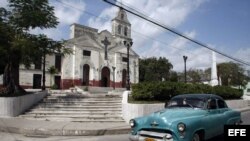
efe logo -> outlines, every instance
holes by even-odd
[[[246,136],[246,129],[228,129],[228,136]]]
[[[237,140],[237,139],[241,141],[249,141],[248,137],[250,136],[250,125],[225,125],[224,128],[224,140],[227,141],[233,140]]]

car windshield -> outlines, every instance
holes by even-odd
[[[170,101],[167,106],[167,108],[178,107],[183,107],[198,108],[204,108],[205,106],[205,100],[197,98],[191,97],[181,97],[179,98],[175,98]]]

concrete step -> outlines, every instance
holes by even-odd
[[[88,99],[90,100],[82,99],[45,99],[40,102],[43,102],[53,103],[60,102],[75,102],[84,103],[82,102],[89,103],[111,103],[120,102],[120,104],[122,100],[118,99],[120,100],[108,99]]]
[[[69,100],[73,101],[71,100],[87,101],[110,101],[111,100],[112,101],[117,100],[118,101],[123,99],[119,97],[120,98],[116,97],[118,98],[70,98],[56,97],[47,97],[43,100],[63,100],[67,101],[65,100],[71,101]]]
[[[123,104],[119,103],[95,103],[97,102],[93,103],[95,102],[90,103],[86,103],[82,102],[83,103],[71,102],[62,102],[60,103],[40,103],[39,106],[120,106]]]
[[[48,108],[57,108],[58,110],[61,109],[68,109],[72,108],[79,109],[121,109],[121,105],[119,106],[97,106],[99,105],[95,106],[97,105],[93,106],[85,105],[84,106],[78,105],[74,105],[70,106],[72,105],[62,106],[57,105],[59,106],[54,105],[56,106],[52,105],[38,105],[34,107],[35,109]]]
[[[54,108],[38,108],[36,109],[31,109],[28,111],[26,112],[35,111],[45,111],[43,112],[50,111],[63,111],[61,112],[65,111],[69,111],[73,112],[75,111],[79,111],[88,112],[86,111],[93,112],[102,112],[100,111],[105,112],[110,111],[114,112],[119,111],[120,113],[121,109],[122,108],[110,109],[103,108],[101,109],[81,109],[67,108],[60,108],[62,109]]]
[[[121,119],[121,115],[104,115],[106,116],[100,115],[36,115],[26,114],[28,115],[23,115],[20,117],[28,117],[41,118],[45,118],[49,117],[50,119],[50,117],[55,118],[67,118],[82,119],[97,119],[95,120],[102,119]]]
[[[122,97],[122,93],[112,94],[96,93],[94,94],[84,95],[76,94],[78,95],[74,94],[50,94],[46,97],[58,97],[73,98],[111,98]]]
[[[120,115],[123,113],[119,112],[105,111],[94,112],[96,111],[92,112],[86,111],[85,112],[79,111],[29,111],[31,112],[27,112],[26,114],[33,115],[68,115],[66,116],[71,115]]]
[[[43,101],[38,104],[121,104],[121,102],[119,101]]]
[[[123,122],[124,124],[124,120],[122,118],[120,119],[102,119],[98,120],[92,119],[84,119],[68,118],[54,118],[50,117],[46,118],[37,118],[27,117],[24,119],[28,119],[35,120],[33,119],[37,120],[52,121],[59,121],[70,122],[68,121],[73,122],[89,122],[87,123],[94,122],[100,123],[103,122],[109,122],[113,123],[112,122],[116,123],[119,122]]]

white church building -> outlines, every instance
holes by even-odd
[[[117,87],[126,87],[127,71],[127,48],[124,44],[124,41],[128,42],[132,42],[131,35],[131,25],[127,18],[126,12],[124,10],[120,9],[116,17],[112,21],[112,32],[105,30],[100,32],[96,29],[89,27],[77,24],[71,24],[71,32],[70,39],[67,41],[66,46],[73,49],[74,55],[67,56],[63,59],[61,77],[62,77],[61,84],[63,88],[67,88],[71,85],[84,85],[106,87],[111,87],[114,85]],[[129,53],[130,83],[138,83],[139,75],[138,61],[139,57],[130,47]]]
[[[67,89],[73,86],[86,86],[109,87],[126,87],[127,75],[127,46],[123,44],[125,40],[128,44],[132,42],[131,33],[131,25],[124,10],[120,9],[114,19],[112,19],[112,32],[105,30],[98,32],[98,29],[74,23],[70,28],[70,39],[65,44],[65,46],[72,49],[73,54],[62,57],[57,55],[53,56],[47,56],[46,71],[46,88],[56,84],[59,89]],[[26,88],[40,88],[42,83],[42,68],[40,63],[39,66],[33,64],[30,69],[26,69],[20,65],[20,85]],[[131,47],[129,50],[129,65],[130,83],[138,83],[139,79],[139,56],[135,53]],[[54,66],[60,71],[56,74],[52,75],[47,71],[50,66]]]

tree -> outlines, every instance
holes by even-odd
[[[164,57],[157,58],[153,57],[152,58],[140,59],[139,60],[139,80],[140,82],[145,81],[156,81],[169,80],[170,78],[170,71],[173,67],[171,63]]]
[[[190,79],[190,82],[195,83],[201,83],[201,76],[202,70],[197,70],[191,69],[187,71],[187,75]]]
[[[241,85],[244,86],[246,81],[250,80],[249,79],[244,73],[244,68],[239,64],[231,62],[224,62],[226,63],[221,63],[217,65],[218,72],[218,76],[222,79],[221,80],[222,85],[229,86],[237,86]]]
[[[221,85],[226,86],[245,86],[247,81],[249,81],[249,77],[247,77],[244,73],[245,70],[244,69],[242,66],[242,65],[236,63],[230,62],[225,62],[217,65],[217,70],[218,80],[221,80]],[[209,68],[205,70],[205,74],[207,78],[211,79],[211,68]]]
[[[169,80],[172,82],[178,82],[178,73],[174,71],[170,71],[170,76]]]
[[[52,78],[56,73],[57,75],[58,71],[55,67],[56,66],[52,66],[48,68],[48,71],[50,75],[50,88],[52,85]]]
[[[1,54],[1,59],[3,59],[7,62],[3,63],[0,62],[0,65],[4,64],[4,85],[7,89],[7,94],[20,93],[26,92],[19,85],[19,65],[22,63],[28,66],[47,54],[58,53],[65,52],[69,54],[70,50],[61,45],[63,42],[59,41],[55,41],[51,39],[44,35],[33,35],[28,32],[29,29],[40,28],[42,29],[47,28],[54,28],[58,23],[57,19],[54,15],[54,8],[48,4],[48,0],[9,0],[9,5],[11,8],[10,12],[2,9],[1,12],[0,25],[1,23],[0,32],[2,37],[0,48]]]
[[[12,28],[8,25],[6,19],[9,15],[10,14],[6,9],[2,8],[0,8],[0,75],[4,73],[4,68],[7,61],[6,55],[7,57],[7,50],[9,45],[10,47],[10,42],[8,41],[12,40],[13,32]]]

